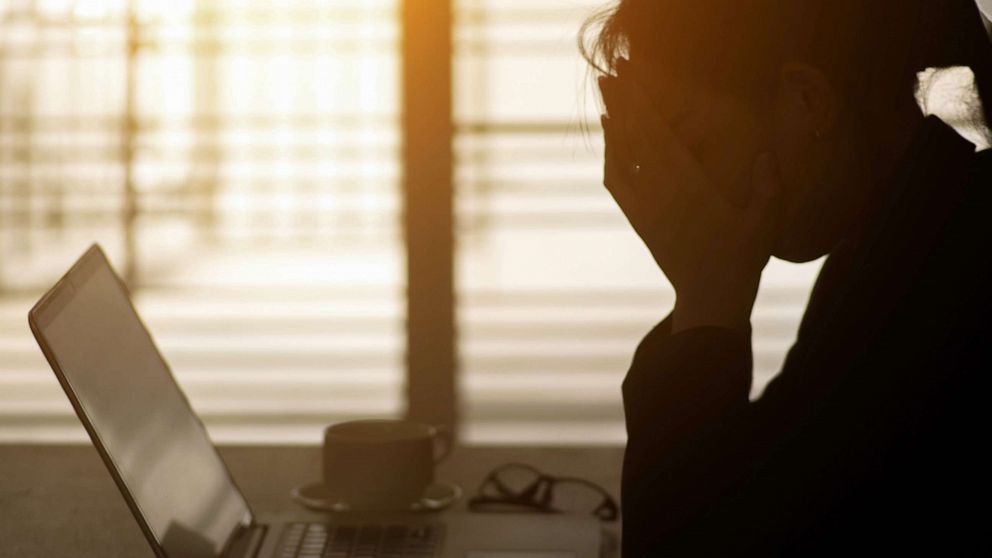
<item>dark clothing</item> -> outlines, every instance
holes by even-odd
[[[748,402],[752,362],[749,335],[721,328],[697,328],[672,335],[666,319],[641,342],[623,386],[628,438],[623,475],[623,544],[625,557],[680,555],[892,555],[900,551],[946,556],[960,551],[975,556],[990,545],[985,534],[990,475],[986,410],[992,355],[989,252],[992,173],[992,152],[981,153],[936,117],[925,119],[897,175],[874,203],[866,228],[833,251],[821,271],[797,336],[781,372],[756,402]]]

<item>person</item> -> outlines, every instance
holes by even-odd
[[[918,76],[927,69],[970,67],[976,87],[963,90],[960,102],[970,108],[974,129],[988,137],[992,102],[992,49],[974,0],[623,0],[585,26],[581,41],[586,57],[600,73],[606,155],[604,183],[676,291],[674,309],[639,345],[622,387],[628,436],[622,477],[623,553],[627,557],[697,555],[977,555],[986,547],[984,506],[989,500],[986,405],[992,356],[989,255],[991,156],[919,105],[926,92]],[[762,271],[771,256],[803,263],[828,254],[782,370],[756,401],[749,401],[752,362],[750,317]]]

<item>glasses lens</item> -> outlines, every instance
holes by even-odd
[[[589,514],[594,512],[603,504],[607,497],[600,489],[584,483],[565,479],[556,483],[552,492],[551,507],[559,511],[583,514]]]
[[[494,476],[495,481],[500,487],[511,495],[517,496],[522,494],[532,487],[539,479],[539,473],[535,470],[526,466],[510,465],[497,470]]]

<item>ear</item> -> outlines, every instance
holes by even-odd
[[[779,93],[780,108],[784,110],[793,128],[817,138],[830,134],[837,124],[840,99],[837,91],[827,76],[817,68],[804,63],[787,63],[782,66],[780,74]]]

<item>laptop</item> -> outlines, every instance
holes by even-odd
[[[152,548],[159,558],[283,558],[352,557],[567,558],[592,558],[599,555],[601,532],[598,522],[592,517],[513,514],[422,514],[342,516],[321,516],[303,512],[266,521],[256,518],[132,304],[127,290],[98,245],[93,245],[30,311],[29,320],[32,332]]]

